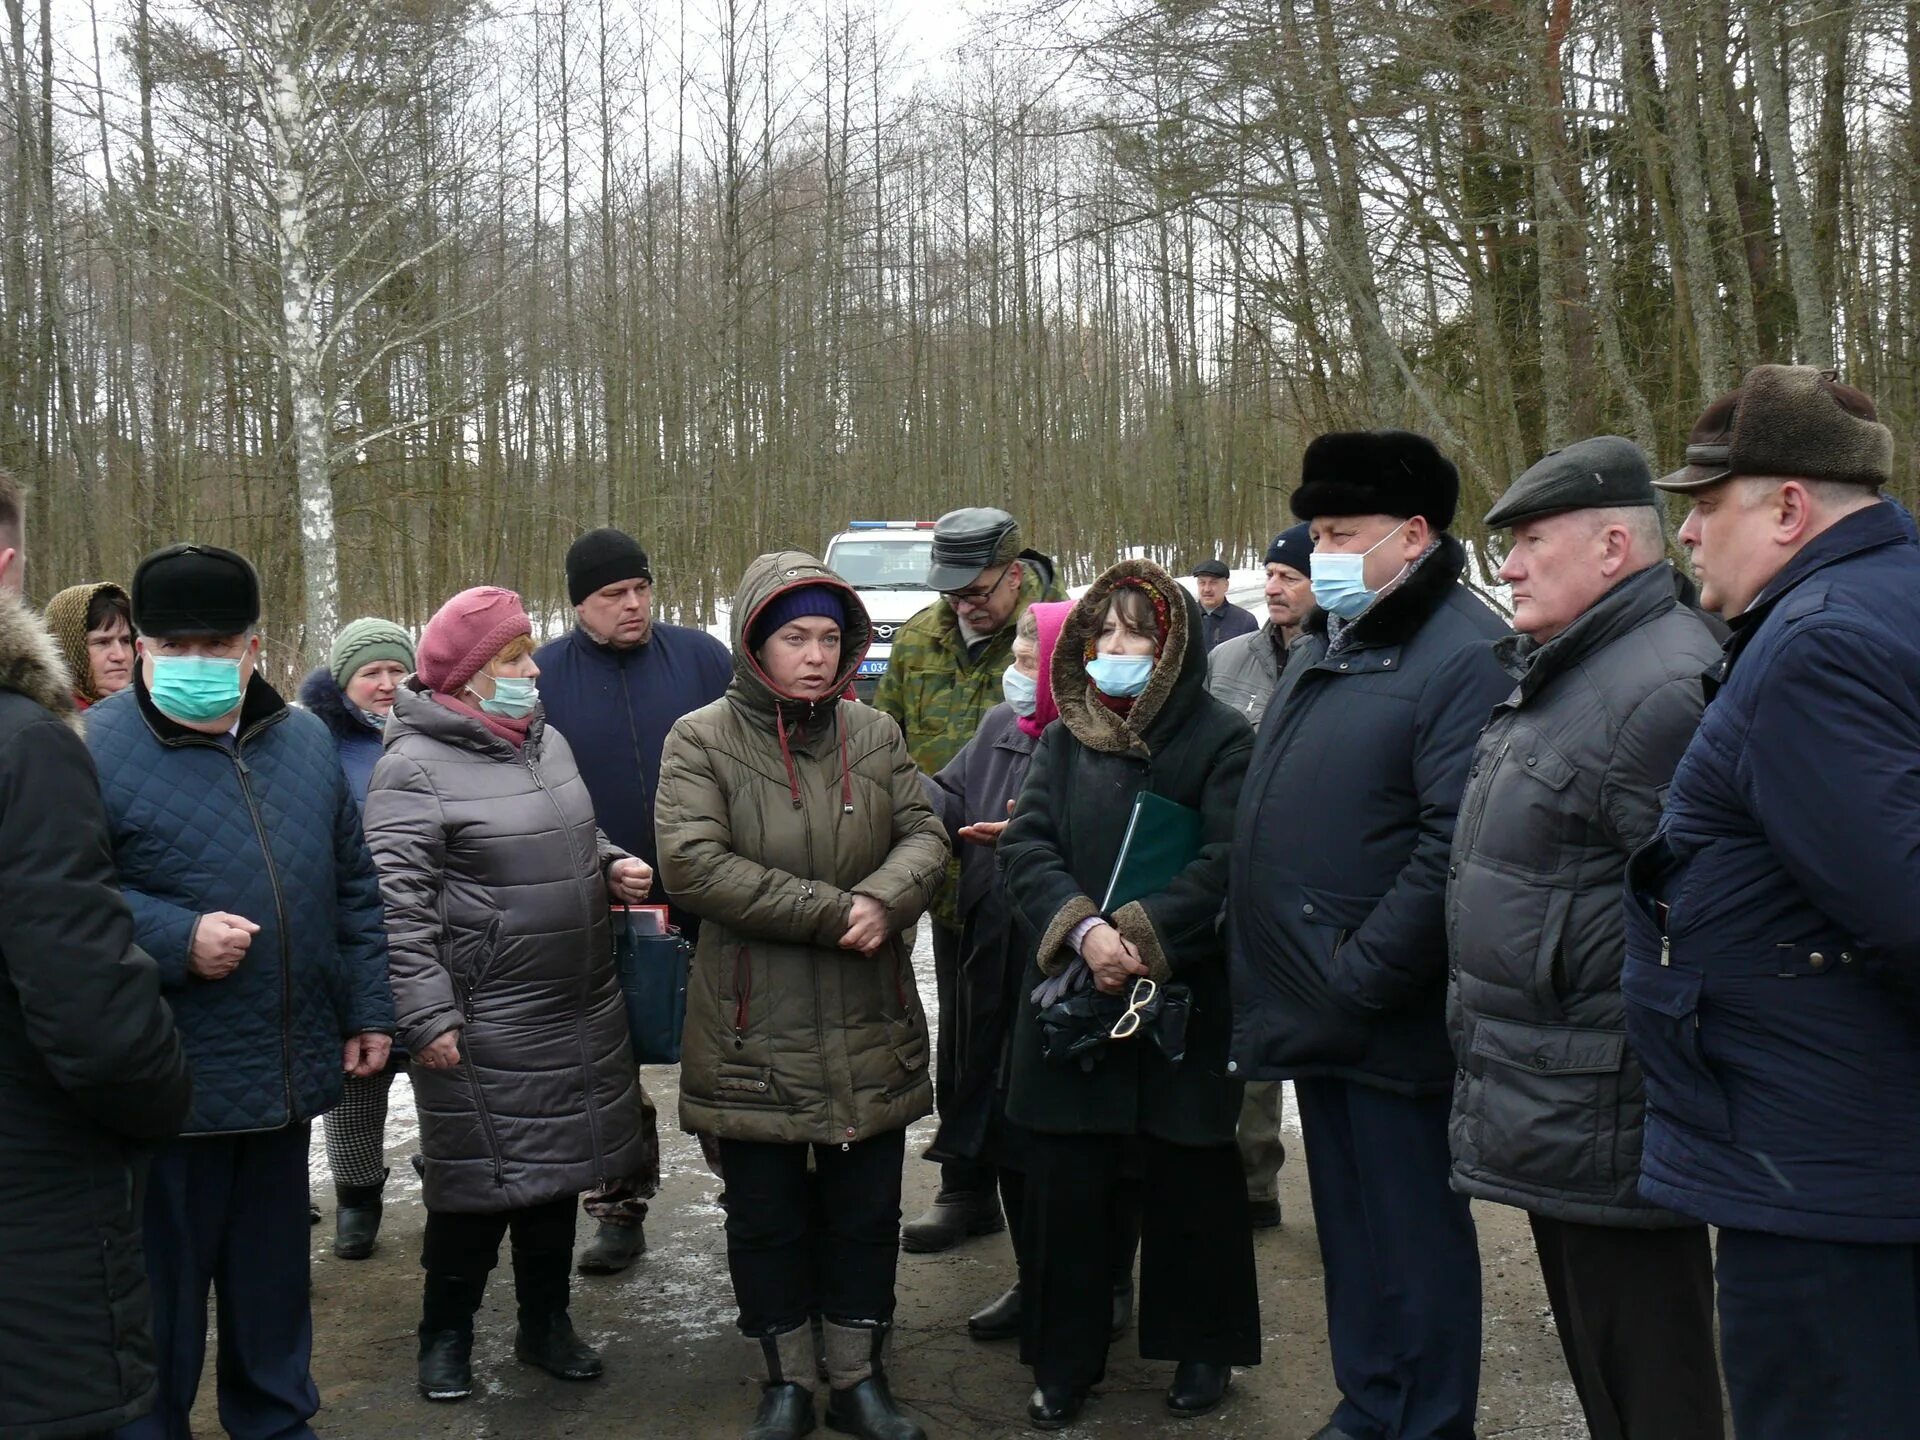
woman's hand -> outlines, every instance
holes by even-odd
[[[448,1069],[457,1067],[462,1061],[458,1043],[461,1030],[457,1027],[443,1033],[422,1049],[414,1052],[411,1058],[414,1062],[432,1069]]]
[[[1135,946],[1104,920],[1087,933],[1081,944],[1080,954],[1093,976],[1096,988],[1105,993],[1114,994],[1122,992],[1133,978],[1148,975],[1148,969]]]
[[[608,887],[613,900],[622,904],[637,904],[645,901],[652,890],[653,876],[651,868],[642,860],[629,857],[614,862],[608,870]]]
[[[981,821],[961,828],[956,832],[959,838],[970,843],[989,847],[996,846],[1002,833],[1011,821]],[[1015,808],[1015,801],[1009,801],[1006,808],[1010,818]]]
[[[888,938],[888,914],[885,906],[872,897],[856,894],[853,898],[848,927],[839,944],[840,948],[858,951],[863,954],[874,954]]]

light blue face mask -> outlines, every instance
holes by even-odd
[[[1316,602],[1321,608],[1342,619],[1351,620],[1367,609],[1377,597],[1378,592],[1368,588],[1364,580],[1365,559],[1408,524],[1404,521],[1372,546],[1360,553],[1313,553],[1310,557],[1311,588]]]
[[[383,713],[356,708],[356,712],[364,723],[371,728],[377,730],[384,730],[389,715]]]
[[[1090,679],[1103,694],[1116,699],[1137,697],[1145,690],[1156,662],[1152,656],[1123,656],[1102,654],[1088,660],[1085,667]]]
[[[1003,694],[1008,704],[1019,717],[1032,717],[1037,711],[1037,680],[1024,674],[1011,665],[1003,674]]]
[[[493,678],[495,692],[492,698],[479,700],[479,708],[484,712],[501,718],[520,719],[531,714],[540,703],[537,682],[529,678],[497,676]]]
[[[241,661],[213,657],[153,655],[153,678],[149,693],[156,707],[169,717],[185,723],[202,723],[216,720],[237,710],[242,702]]]

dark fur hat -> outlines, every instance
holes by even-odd
[[[1421,515],[1435,531],[1448,529],[1455,514],[1459,492],[1459,472],[1428,437],[1410,431],[1385,429],[1326,433],[1311,441],[1303,457],[1301,483],[1290,499],[1295,517],[1308,522],[1322,515],[1388,515],[1403,519]]]
[[[1720,396],[1701,413],[1688,438],[1685,466],[1654,483],[1661,489],[1683,493],[1709,488],[1738,475],[1800,477],[1880,488],[1891,482],[1894,447],[1892,432],[1878,421],[1875,403],[1865,392],[1840,382],[1836,372],[1803,366],[1761,365],[1748,370],[1739,389]]]

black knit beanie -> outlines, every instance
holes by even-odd
[[[649,581],[653,579],[646,551],[630,536],[614,528],[598,528],[582,535],[573,542],[567,553],[565,565],[571,604],[577,605],[602,588],[628,580],[639,579]]]

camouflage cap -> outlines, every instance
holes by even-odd
[[[1839,382],[1837,372],[1802,366],[1760,365],[1748,371],[1738,389],[1716,398],[1702,413],[1689,434],[1685,466],[1653,483],[1663,490],[1682,493],[1705,489],[1737,476],[1782,476],[1856,484],[1877,489],[1891,482],[1894,440],[1889,429],[1878,422],[1875,404],[1865,392]]]
[[[1016,520],[1004,510],[986,506],[953,510],[940,518],[934,528],[931,561],[927,582],[928,588],[942,593],[966,589],[987,569],[1012,562],[1021,552],[1021,534]]]

